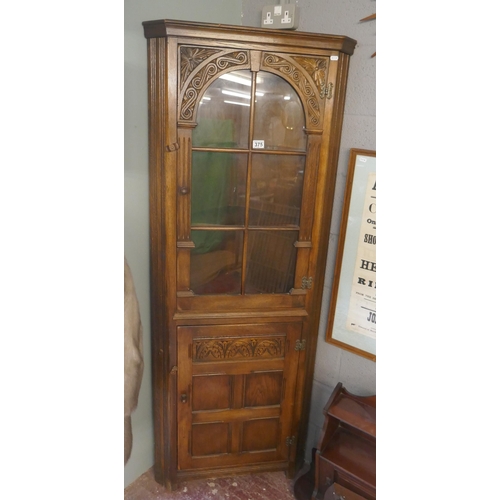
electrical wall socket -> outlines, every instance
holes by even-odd
[[[261,28],[282,29],[286,29],[293,30],[298,28],[299,14],[299,10],[295,3],[291,4],[270,5],[263,8],[261,20]]]

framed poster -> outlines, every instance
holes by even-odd
[[[330,305],[326,341],[376,362],[376,154],[373,150],[351,149],[350,153],[341,224]]]

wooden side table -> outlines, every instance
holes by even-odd
[[[339,383],[335,388],[323,411],[325,418],[318,448],[313,451],[313,467],[298,477],[294,486],[294,492],[297,500],[341,500],[376,500],[376,396],[361,397],[351,394]],[[314,489],[309,493],[312,479],[314,473]]]

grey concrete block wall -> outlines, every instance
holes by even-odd
[[[324,341],[344,190],[349,152],[350,148],[375,149],[375,58],[369,58],[375,50],[375,22],[359,23],[359,20],[375,11],[375,0],[361,0],[354,2],[347,0],[295,0],[300,12],[299,31],[347,35],[359,41],[351,61],[332,223],[316,366],[313,389],[308,441],[308,449],[315,445],[322,422],[322,409],[337,382],[342,381],[352,392],[375,393],[375,363],[343,351]],[[201,0],[188,0],[180,3],[175,0],[146,0],[142,2],[125,1],[125,191],[124,198],[125,220],[125,252],[135,280],[144,326],[145,374],[150,373],[149,283],[147,155],[147,115],[146,42],[143,36],[141,22],[150,19],[168,18],[259,26],[262,8],[274,2],[267,0],[215,0],[208,2]],[[125,486],[153,465],[152,391],[150,377],[145,375],[137,409],[132,418],[136,437],[131,458],[125,469]]]
[[[350,148],[356,148],[376,150],[376,58],[371,57],[376,50],[375,45],[376,21],[359,22],[364,18],[375,12],[375,0],[362,0],[354,2],[350,0],[290,0],[300,9],[298,31],[345,35],[358,40],[354,54],[351,58],[346,98],[344,121],[330,233],[323,301],[321,305],[321,317],[311,402],[311,407],[305,457],[309,460],[311,448],[316,446],[324,419],[323,408],[336,384],[341,381],[349,391],[361,395],[376,394],[376,363],[339,348],[325,341],[331,291],[339,233]],[[248,26],[260,26],[262,8],[267,5],[279,4],[279,0],[242,0],[242,24]]]

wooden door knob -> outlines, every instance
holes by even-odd
[[[182,403],[187,403],[187,395],[188,394],[185,393],[181,394],[181,395],[180,399]]]
[[[189,187],[184,186],[179,188],[179,193],[183,195],[189,194],[190,190]]]

